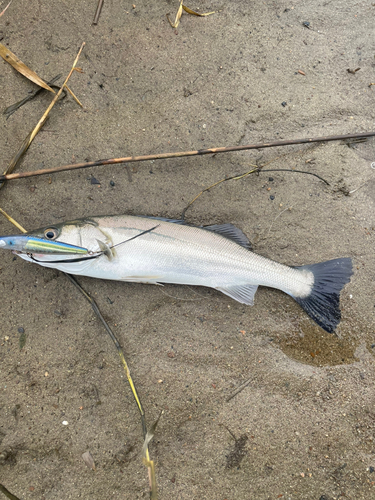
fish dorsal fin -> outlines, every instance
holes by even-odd
[[[207,226],[203,226],[203,230],[204,229],[217,233],[233,241],[249,250],[253,249],[251,243],[245,234],[238,228],[232,224],[228,223],[226,224],[220,224]]]
[[[219,287],[215,287],[216,289],[229,296],[235,300],[241,303],[248,305],[254,305],[254,296],[257,290],[258,285],[231,285],[229,286]]]

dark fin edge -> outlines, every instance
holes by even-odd
[[[293,297],[305,311],[321,328],[330,333],[334,332],[341,319],[340,302],[340,293],[343,287],[348,283],[353,272],[352,267],[352,260],[349,258],[340,258],[316,264],[297,267],[296,269],[306,270],[314,273],[314,283],[310,295],[304,298]]]

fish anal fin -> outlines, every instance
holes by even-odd
[[[248,305],[254,305],[254,296],[257,290],[258,285],[230,285],[232,286],[216,287],[216,289],[229,296],[235,300],[241,303]]]
[[[233,241],[249,250],[253,249],[251,243],[246,235],[238,228],[232,224],[228,223],[226,224],[219,224],[207,226],[203,226],[203,229],[217,233]]]

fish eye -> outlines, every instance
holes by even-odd
[[[49,228],[45,230],[44,233],[45,238],[49,240],[54,240],[57,238],[58,234],[58,230],[55,228]]]

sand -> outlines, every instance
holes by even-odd
[[[93,295],[123,347],[150,424],[163,412],[149,451],[155,463],[160,499],[326,500],[375,498],[374,313],[375,139],[360,143],[338,142],[132,164],[88,169],[10,182],[0,191],[1,207],[28,229],[91,215],[132,213],[178,218],[191,200],[203,189],[221,179],[249,171],[254,165],[307,171],[325,178],[330,186],[313,176],[293,172],[273,171],[225,182],[205,193],[185,212],[187,221],[194,224],[234,223],[248,235],[257,253],[292,266],[347,256],[354,259],[354,275],[341,294],[342,321],[334,336],[317,327],[291,298],[276,290],[259,288],[254,307],[244,306],[210,289],[167,285],[162,287],[79,278],[80,283]],[[175,15],[179,1],[105,2],[98,26],[91,26],[97,2],[47,2],[15,0],[0,20],[2,42],[44,79],[68,73],[81,43],[87,42],[79,63],[85,73],[73,75],[69,85],[85,106],[82,111],[69,95],[56,106],[17,171],[25,171],[96,159],[369,131],[374,129],[374,7],[371,2],[290,2],[283,1],[188,2],[189,8],[219,12],[204,19],[184,14],[177,30],[170,27],[165,14]],[[141,458],[142,434],[139,415],[114,346],[85,300],[60,272],[29,264],[5,251],[1,253],[0,418],[0,482],[20,499],[64,500],[77,498],[96,500],[148,498],[148,477]],[[52,99],[46,93],[21,108],[7,120],[1,115],[0,151],[2,172]],[[0,110],[21,99],[37,87],[1,61],[0,82]],[[91,471],[81,457],[89,450],[97,469]],[[2,218],[0,233],[11,234],[16,230]],[[243,391],[228,399],[246,381]]]

